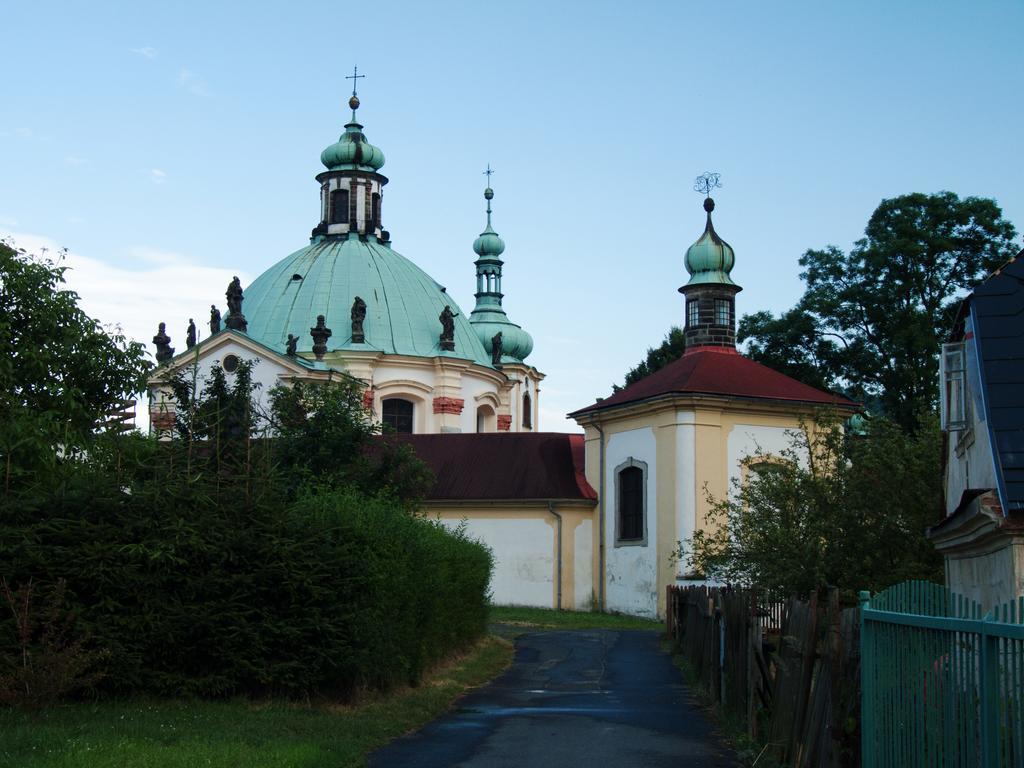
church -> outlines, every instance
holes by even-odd
[[[685,356],[637,383],[570,414],[584,434],[546,433],[540,430],[538,403],[544,374],[527,362],[534,343],[531,335],[509,318],[501,305],[504,242],[492,226],[492,188],[485,189],[486,225],[475,241],[475,307],[467,316],[444,287],[395,250],[382,220],[384,153],[369,142],[358,119],[359,100],[353,90],[350,119],[339,139],[321,152],[319,215],[308,244],[275,264],[243,289],[236,277],[227,291],[227,313],[211,305],[209,336],[198,342],[190,324],[186,351],[176,354],[162,324],[156,338],[158,368],[148,383],[151,431],[168,438],[174,425],[174,398],[166,382],[168,374],[195,365],[200,381],[217,365],[230,377],[243,360],[253,363],[252,376],[262,398],[275,386],[296,381],[358,380],[369,417],[406,438],[437,476],[424,512],[452,526],[461,525],[493,549],[496,564],[491,586],[493,602],[575,610],[598,609],[649,616],[662,614],[668,584],[703,583],[704,577],[675,555],[677,544],[708,524],[709,495],[720,498],[788,444],[788,433],[826,408],[852,413],[858,406],[840,396],[811,388],[742,356],[735,346],[735,253],[712,226],[713,199],[705,198],[705,231],[685,254]]]

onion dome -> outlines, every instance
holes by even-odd
[[[499,256],[505,251],[505,243],[491,226],[491,201],[495,195],[489,185],[484,194],[487,204],[487,222],[484,230],[473,243],[473,249],[479,258],[475,262],[477,279],[476,306],[470,317],[470,322],[485,350],[494,362],[494,346],[497,335],[501,333],[500,363],[521,363],[533,350],[533,339],[527,332],[508,318],[502,306],[502,271],[503,263]],[[492,173],[488,167],[488,176]]]
[[[714,200],[708,196],[704,201],[704,208],[707,213],[706,227],[700,238],[688,248],[685,258],[685,266],[691,277],[686,285],[713,284],[736,285],[731,279],[730,274],[735,262],[735,254],[733,248],[718,236],[713,226],[711,214],[715,206]]]
[[[473,249],[481,258],[501,256],[505,249],[505,244],[501,237],[493,230],[490,220],[490,212],[488,212],[488,218],[486,228],[477,238],[473,244]],[[494,194],[492,189],[488,187],[484,194],[489,206]]]
[[[333,171],[350,170],[376,172],[384,165],[385,159],[382,150],[369,143],[362,131],[363,127],[356,119],[356,111],[360,105],[357,96],[353,95],[348,102],[352,112],[352,119],[345,127],[345,132],[340,136],[338,141],[324,149],[321,155],[321,161],[328,170]]]

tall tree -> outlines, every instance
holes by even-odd
[[[142,390],[149,365],[142,346],[104,328],[78,306],[78,295],[64,286],[64,266],[52,260],[33,256],[0,242],[0,459],[3,463],[3,487],[8,490],[19,474],[45,481],[37,470],[87,443],[101,420],[119,401]]]
[[[625,386],[628,386],[646,377],[681,357],[684,353],[686,347],[683,329],[677,326],[672,326],[660,345],[655,348],[648,348],[645,359],[640,362],[625,375]],[[613,384],[613,390],[618,391],[623,388]]]
[[[942,560],[925,535],[926,527],[942,519],[942,440],[935,417],[928,417],[913,436],[883,417],[869,420],[864,435],[850,436],[836,423],[820,422],[814,430],[807,427],[792,433],[790,446],[779,456],[753,457],[744,483],[737,482],[728,497],[712,500],[709,529],[680,544],[680,555],[690,558],[696,570],[727,581],[803,594],[824,586],[838,586],[851,596],[861,589],[879,590],[906,579],[941,579]]]
[[[778,317],[764,311],[742,318],[738,340],[747,342],[747,353],[754,359],[815,385],[844,389],[856,399],[877,399],[883,411],[905,429],[916,429],[921,412],[933,409],[937,394],[937,353],[963,293],[1015,254],[1015,229],[993,200],[942,192],[930,195],[914,193],[882,201],[870,218],[863,237],[847,254],[834,246],[808,251],[800,258],[806,290],[796,307]]]

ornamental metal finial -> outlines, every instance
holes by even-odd
[[[484,193],[484,196],[487,201],[487,222],[489,226],[491,222],[491,201],[494,195],[493,191],[490,186],[490,177],[494,172],[490,167],[488,162],[486,170],[482,173],[487,176],[487,186]]]
[[[352,76],[345,76],[345,79],[353,79],[353,89],[352,96],[355,97],[357,96],[357,90],[356,88],[358,79],[365,78],[365,75],[358,75],[358,67],[354,65],[354,72]]]
[[[722,187],[720,180],[720,173],[706,172],[695,179],[694,190],[707,196],[710,197],[710,193],[713,189]]]

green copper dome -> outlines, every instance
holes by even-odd
[[[362,131],[363,127],[356,119],[356,110],[359,105],[358,99],[354,94],[348,103],[353,111],[351,121],[345,125],[345,132],[340,136],[338,141],[325,149],[321,155],[321,161],[329,171],[351,170],[377,172],[385,163],[383,151],[369,143]]]
[[[407,259],[372,237],[365,241],[354,235],[344,238],[323,238],[293,253],[264,272],[244,292],[244,312],[248,322],[248,336],[283,353],[289,333],[299,337],[298,352],[312,352],[312,340],[308,330],[316,324],[317,315],[322,314],[333,334],[328,342],[329,350],[375,351],[421,357],[444,356],[469,360],[490,367],[491,360],[466,316],[438,283]],[[440,315],[446,304],[455,312],[455,352],[440,351],[439,339],[441,331]],[[367,307],[363,324],[365,343],[351,343],[351,309],[356,296],[362,298]]]
[[[691,277],[686,285],[713,284],[736,285],[731,279],[730,274],[735,262],[735,256],[733,248],[718,236],[713,227],[711,214],[715,206],[713,199],[709,197],[704,200],[704,207],[707,212],[707,224],[704,232],[698,240],[686,251],[685,266]]]
[[[471,314],[470,322],[490,360],[493,352],[493,339],[497,333],[501,333],[502,354],[501,363],[521,363],[532,351],[534,342],[530,334],[511,321],[500,307],[478,307]]]

